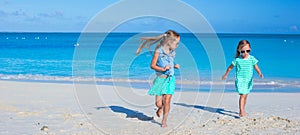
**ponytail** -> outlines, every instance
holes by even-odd
[[[145,37],[141,38],[142,43],[138,49],[137,48],[136,54],[138,55],[141,51],[143,48],[148,48],[150,50],[151,45],[155,44],[160,41],[164,38],[165,34],[162,34],[156,37]],[[157,46],[160,46],[160,43],[158,43]]]
[[[155,50],[159,47],[164,44],[165,39],[168,39],[174,37],[179,37],[180,35],[176,32],[172,30],[169,30],[167,31],[163,34],[160,35],[156,37],[145,37],[141,38],[142,42],[138,49],[137,48],[136,54],[138,55],[141,51],[144,48],[148,48],[150,51],[150,48],[152,45],[157,43],[156,48],[155,46]]]

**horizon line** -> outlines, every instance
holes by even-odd
[[[128,33],[132,34],[137,33],[159,33],[157,32],[127,32],[123,31],[109,32],[87,32],[73,31],[75,32],[67,31],[0,31],[0,33],[67,33],[99,33]],[[208,33],[195,32],[197,33],[187,32],[179,32],[177,33],[188,34],[219,34],[224,34],[241,35],[300,35],[300,33],[263,33],[262,31],[262,33],[242,32],[231,32],[233,33],[225,32]]]

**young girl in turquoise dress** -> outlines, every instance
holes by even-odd
[[[235,81],[235,85],[236,89],[240,96],[239,101],[239,116],[242,117],[246,115],[245,111],[245,107],[248,95],[252,89],[253,83],[253,79],[252,81],[253,75],[253,68],[257,71],[258,75],[263,79],[263,75],[259,68],[257,64],[259,62],[258,61],[254,56],[250,55],[251,49],[250,43],[246,40],[241,40],[238,45],[237,47],[235,59],[232,61],[231,65],[227,68],[226,72],[222,77],[223,80],[227,80],[226,79],[229,73],[234,67],[236,68]]]
[[[180,35],[176,32],[172,30],[169,30],[162,34],[157,37],[150,37],[140,38],[144,41],[143,42],[136,52],[136,55],[140,53],[141,49],[145,47],[150,48],[151,45],[156,44],[157,44],[155,48],[154,54],[152,58],[151,64],[151,68],[156,71],[157,76],[153,82],[153,86],[151,88],[148,92],[149,95],[154,95],[155,97],[155,104],[157,108],[156,114],[159,118],[163,112],[163,117],[161,125],[163,127],[167,127],[167,124],[166,124],[169,111],[170,111],[170,104],[172,96],[174,93],[175,88],[176,84],[176,80],[174,74],[174,68],[180,69],[179,68],[179,64],[175,64],[174,62],[175,54],[176,56],[175,50],[177,47],[180,41]]]

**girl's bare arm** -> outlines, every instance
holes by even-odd
[[[155,64],[157,64],[158,56],[159,58],[159,53],[157,52],[155,52],[153,57],[151,63],[150,67],[153,69],[157,71],[166,71],[166,70],[171,68],[168,66],[167,66],[163,68],[160,67]]]
[[[263,80],[264,77],[257,64],[255,65],[254,66],[254,67],[256,71]]]
[[[234,66],[231,64],[227,69],[225,74],[222,76],[222,80],[226,80],[229,73],[233,68]]]

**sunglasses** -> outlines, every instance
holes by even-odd
[[[244,52],[250,53],[252,51],[250,50],[241,50],[240,53],[246,53]]]

